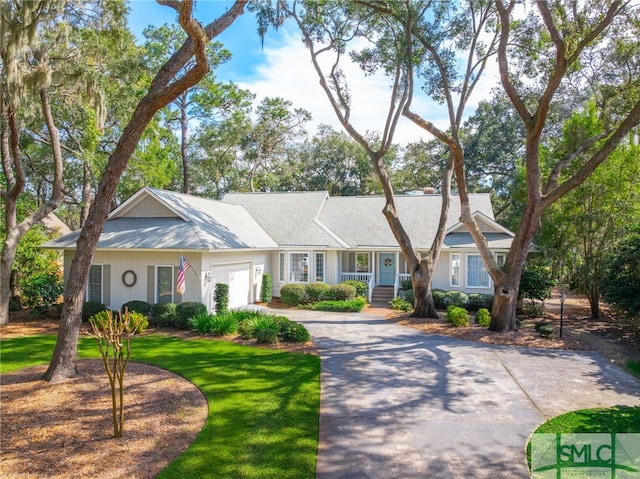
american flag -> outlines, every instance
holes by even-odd
[[[191,266],[189,262],[184,255],[181,255],[177,280],[176,290],[178,294],[183,295],[185,292],[185,273]]]

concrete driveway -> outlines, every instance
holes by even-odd
[[[524,451],[528,438],[537,426],[553,416],[576,409],[617,405],[640,405],[640,382],[596,353],[501,347],[428,334],[388,322],[384,318],[371,315],[290,310],[286,316],[305,325],[319,349],[322,360],[320,434],[317,479],[362,478],[529,478]]]

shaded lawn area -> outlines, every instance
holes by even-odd
[[[183,376],[199,387],[207,397],[209,410],[207,422],[193,444],[157,477],[166,478],[198,477],[209,478],[235,477],[240,478],[287,478],[298,479],[315,477],[318,434],[320,383],[320,360],[317,356],[294,354],[210,340],[190,340],[160,335],[151,335],[133,338],[131,360],[156,365]],[[55,345],[55,334],[6,339],[0,342],[0,373],[7,372],[49,362]],[[98,358],[99,354],[93,338],[82,337],[79,344],[79,358]]]

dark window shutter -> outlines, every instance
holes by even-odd
[[[103,283],[103,304],[110,306],[111,299],[110,298],[111,289],[110,270],[110,265],[102,265],[103,272],[102,270],[103,277],[102,275]]]
[[[155,296],[155,265],[149,265],[147,269],[147,302],[152,305],[156,303]]]

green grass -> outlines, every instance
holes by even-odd
[[[534,433],[560,433],[564,434],[573,433],[640,433],[640,407],[620,406],[615,406],[610,408],[600,408],[580,410],[566,413],[551,419],[538,427]],[[527,445],[527,460],[530,466],[531,442],[530,440]]]
[[[132,360],[156,365],[182,375],[200,388],[207,397],[209,410],[207,422],[192,445],[157,477],[164,478],[198,477],[205,478],[314,478],[318,439],[320,361],[318,357],[248,347],[220,341],[183,339],[158,335],[134,337]],[[55,334],[2,340],[0,343],[1,355],[0,373],[49,362],[55,343]],[[85,337],[79,343],[79,357],[99,357],[95,341]]]
[[[626,369],[632,374],[639,378],[640,378],[640,361],[630,360],[626,362]]]

